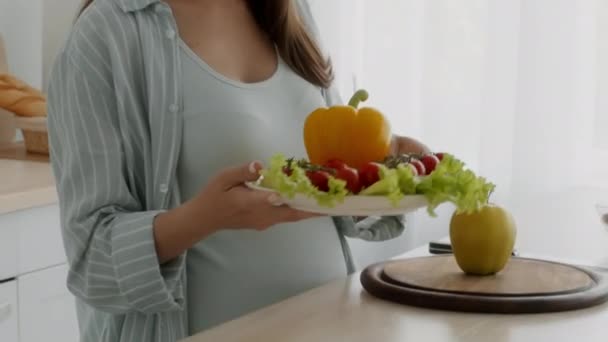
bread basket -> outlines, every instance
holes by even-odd
[[[23,136],[27,152],[49,155],[48,131],[47,126],[47,117],[16,117],[16,127],[22,131]]]
[[[15,119],[15,115],[12,113],[0,108],[0,148],[13,143],[15,139],[16,135]]]
[[[0,143],[4,144],[9,143],[15,138],[15,129],[20,129],[23,136],[27,152],[49,155],[49,147],[47,130],[46,107],[46,102],[44,94],[39,90],[34,88],[8,73],[8,65],[2,36],[0,33],[0,85],[3,85],[4,103],[0,118],[0,123],[4,127],[0,127]]]

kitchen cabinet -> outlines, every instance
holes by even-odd
[[[66,284],[68,268],[62,242],[59,217],[59,207],[55,204],[31,208],[11,212],[0,215],[0,342],[35,342],[48,340],[67,342],[77,342],[79,338],[74,296],[68,291]]]
[[[18,272],[18,250],[17,246],[18,236],[18,230],[12,226],[13,222],[10,220],[4,218],[5,215],[0,215],[0,281],[15,277]]]
[[[18,318],[17,295],[17,285],[15,280],[0,282],[0,340],[8,342],[18,341]]]
[[[15,221],[13,224],[18,231],[19,240],[18,251],[18,273],[25,274],[49,267],[66,263],[66,258],[61,233],[59,213],[59,209],[57,205],[50,205],[15,213],[8,216],[13,216]]]
[[[66,287],[67,265],[62,265],[20,276],[18,280],[19,328],[20,342],[37,342],[47,340],[51,337],[53,341],[74,342],[79,340],[74,298]]]

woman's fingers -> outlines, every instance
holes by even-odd
[[[255,161],[248,164],[230,168],[224,170],[218,175],[217,180],[222,189],[226,190],[230,189],[235,186],[240,185],[246,182],[258,180],[259,176],[259,172],[262,168],[262,163]]]
[[[271,193],[266,199],[267,202],[271,205],[275,207],[277,207],[281,206],[285,204],[281,197],[277,194],[275,193]]]
[[[236,186],[231,189],[230,192],[234,197],[238,198],[240,203],[246,208],[252,208],[262,206],[280,206],[284,204],[281,198],[277,193],[269,191],[256,190],[248,188],[244,186]]]
[[[323,216],[319,214],[296,210],[285,206],[280,207],[275,207],[267,208],[267,210],[258,212],[261,214],[254,221],[258,223],[253,227],[260,231],[268,229],[280,223],[296,222],[318,217]]]
[[[243,186],[238,186],[233,188],[229,191],[233,197],[233,203],[238,203],[238,213],[244,213],[250,218],[247,220],[254,224],[250,227],[260,230],[264,230],[274,225],[286,222],[294,222],[322,216],[324,215],[294,209],[286,206],[280,195],[274,192],[250,189]]]
[[[430,149],[425,145],[419,141],[409,137],[394,135],[391,142],[390,153],[392,155],[398,155],[406,153],[412,153],[416,154],[429,153]]]
[[[285,206],[281,207],[275,208],[271,210],[276,219],[280,222],[294,222],[312,218],[323,216],[323,215],[315,213],[298,210],[288,207]]]

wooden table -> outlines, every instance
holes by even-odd
[[[550,314],[524,315],[498,315],[446,312],[415,308],[382,301],[367,294],[359,283],[359,273],[302,294],[191,337],[187,342],[227,341],[351,341],[490,341],[494,342],[523,341],[608,341],[608,304],[578,311]],[[597,203],[608,204],[608,189],[579,188],[560,192],[538,195],[516,196],[507,204],[519,224],[517,247],[523,256],[540,257],[556,260],[608,267],[608,233],[595,207]],[[411,257],[428,254],[426,245],[399,257]]]

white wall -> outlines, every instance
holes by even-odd
[[[72,23],[74,14],[79,6],[81,0],[0,0],[0,32],[5,40],[10,71],[17,76],[33,86],[42,88],[46,82],[46,78],[55,55]]]
[[[360,62],[361,56],[358,56],[356,52],[360,50],[361,39],[363,27],[354,24],[360,16],[363,9],[361,0],[308,0],[312,12],[321,34],[321,43],[325,51],[329,54],[332,59],[337,85],[343,101],[347,102],[354,91],[355,83],[354,76]],[[348,42],[343,41],[348,38]]]
[[[9,69],[13,73],[25,81],[36,87],[41,87],[42,83],[42,62],[41,58],[42,54],[42,0],[0,0],[0,30],[5,40]]]
[[[57,49],[62,46],[67,33],[70,29],[73,23],[76,13],[80,6],[81,0],[44,0],[43,25],[44,38],[42,44],[43,49],[42,64],[42,76],[43,84],[47,83],[49,73],[56,55]]]
[[[432,99],[423,99],[421,91],[423,83],[425,37],[429,35],[422,26],[424,15],[438,15],[443,13],[425,13],[424,7],[418,6],[411,1],[393,0],[361,0],[308,0],[320,30],[322,42],[332,57],[336,71],[336,77],[344,102],[352,95],[353,87],[365,87],[370,93],[370,98],[366,105],[379,106],[390,118],[395,132],[418,138],[424,134],[420,114],[423,104],[433,104]],[[353,255],[359,268],[384,259],[396,256],[432,240],[446,236],[452,207],[445,205],[437,210],[439,217],[430,218],[424,210],[408,215],[407,229],[403,236],[390,241],[378,242],[367,242],[359,240],[350,240]],[[441,145],[445,138],[431,134],[435,140],[432,145]],[[455,96],[449,106],[466,105],[458,103]],[[465,60],[470,56],[455,56]],[[466,151],[467,145],[464,141],[461,145]],[[450,32],[443,32],[447,40]],[[437,110],[445,108],[437,108],[438,104],[431,108]],[[379,57],[383,58],[380,66]],[[443,57],[450,58],[451,54]]]

